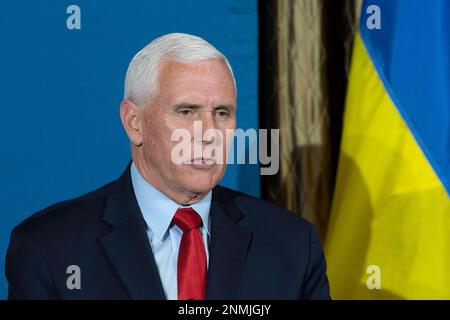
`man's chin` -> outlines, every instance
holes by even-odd
[[[186,181],[185,180],[185,184],[188,188],[187,189],[194,193],[203,194],[207,193],[213,189],[219,182],[219,180],[217,179],[212,179],[210,176],[204,177],[196,175],[191,175],[193,176],[187,178],[190,180]]]
[[[190,184],[188,188],[188,190],[192,192],[197,194],[204,195],[206,194],[213,189],[216,185],[217,184],[203,183],[205,184],[200,183],[198,184]]]
[[[213,189],[219,183],[223,176],[225,172],[224,168],[217,165],[212,169],[197,169],[190,166],[182,173],[182,183],[185,189],[189,190],[189,191],[201,194],[207,193]]]

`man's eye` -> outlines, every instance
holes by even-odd
[[[227,111],[217,111],[216,114],[217,116],[221,117],[225,118],[223,117],[227,117],[229,116],[229,112]]]
[[[189,109],[184,109],[179,111],[181,115],[186,116],[192,115],[193,113],[193,111]]]

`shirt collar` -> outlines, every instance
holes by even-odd
[[[208,235],[210,235],[209,214],[211,204],[212,192],[211,190],[201,201],[189,206],[183,206],[178,204],[174,201],[158,190],[143,178],[133,162],[130,169],[132,183],[135,195],[139,206],[145,221],[153,236],[158,240],[162,241],[168,230],[175,214],[178,208],[183,208],[190,207],[198,213],[202,219],[203,225]]]

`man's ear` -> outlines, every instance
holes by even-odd
[[[141,108],[129,100],[123,100],[120,106],[120,115],[123,126],[132,144],[138,146],[142,145],[142,132],[141,127],[139,121],[141,114]]]

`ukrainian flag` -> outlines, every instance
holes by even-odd
[[[346,105],[336,188],[325,246],[332,297],[336,299],[450,299],[450,46],[450,0],[370,0],[363,3],[359,31],[355,39]],[[373,29],[373,14],[378,7],[380,16],[380,29]]]

